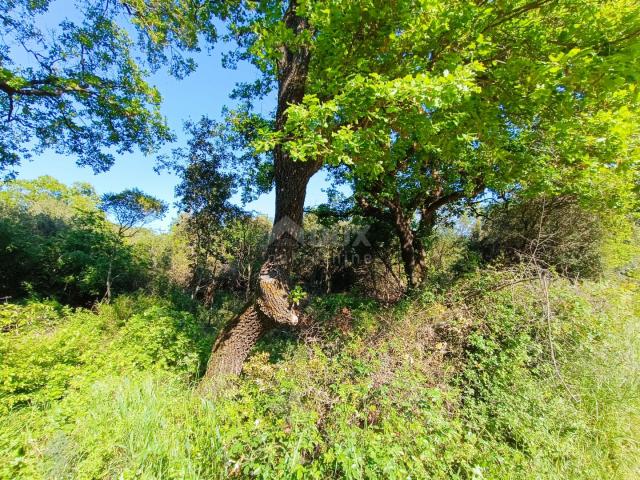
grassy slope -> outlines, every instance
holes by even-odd
[[[314,305],[320,324],[297,338],[279,332],[263,342],[247,364],[244,375],[212,401],[198,398],[191,388],[212,341],[195,316],[153,299],[122,299],[96,313],[42,304],[1,306],[0,373],[0,478],[11,478],[317,478],[638,478],[640,474],[640,357],[640,292],[637,280],[622,276],[576,285],[557,279],[550,286],[551,317],[546,318],[539,283],[522,283],[508,286],[511,277],[506,273],[486,270],[472,273],[448,289],[425,292],[389,310],[349,296],[327,296]],[[551,344],[558,361],[551,362]]]

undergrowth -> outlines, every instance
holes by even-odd
[[[508,272],[485,269],[467,273],[456,285],[422,292],[390,309],[349,295],[324,296],[310,305],[317,322],[296,333],[278,331],[260,344],[245,366],[243,375],[214,398],[201,398],[193,391],[214,338],[203,316],[151,297],[123,297],[95,311],[75,310],[48,302],[1,305],[0,478],[222,479],[227,478],[563,478],[637,478],[640,473],[640,363],[638,359],[640,299],[637,279],[622,275],[577,283],[556,279],[549,284],[549,315],[539,281],[513,283]]]

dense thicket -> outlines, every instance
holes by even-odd
[[[0,270],[0,290],[3,296],[20,297],[31,294],[59,299],[70,304],[88,304],[104,296],[109,268],[116,272],[113,281],[113,288],[120,292],[132,291],[142,287],[149,282],[150,259],[143,249],[126,243],[119,236],[116,228],[99,208],[99,199],[90,185],[78,184],[68,187],[49,177],[42,177],[34,181],[16,181],[3,184],[0,191],[0,261],[4,267]]]
[[[69,155],[98,172],[110,168],[116,153],[151,152],[174,138],[160,112],[160,94],[148,81],[161,66],[179,79],[197,67],[187,53],[215,45],[220,31],[226,40],[225,68],[245,60],[254,68],[253,82],[238,84],[220,120],[187,121],[188,140],[162,162],[181,176],[176,191],[180,216],[165,233],[144,227],[167,211],[165,203],[135,188],[98,196],[89,184],[66,186],[49,177],[0,182],[0,470],[2,478],[528,478],[635,478],[640,476],[638,319],[640,311],[638,230],[640,74],[640,4],[632,0],[515,0],[493,1],[405,0],[77,0],[73,14],[59,16],[55,0],[7,0],[0,14],[0,172],[10,178],[19,162],[46,149]],[[341,189],[332,187],[328,204],[304,211],[310,177],[324,169]],[[230,200],[239,192],[244,202],[272,189],[275,193],[274,221],[246,212]],[[271,112],[255,106],[269,94],[276,100]]]
[[[543,269],[553,268],[559,273],[572,277],[593,277],[602,273],[604,267],[602,252],[602,247],[608,236],[616,234],[606,230],[625,229],[624,223],[611,216],[611,212],[601,212],[590,210],[581,206],[575,198],[565,196],[553,198],[545,197],[531,199],[520,199],[516,197],[493,205],[487,211],[481,226],[475,233],[477,245],[486,259],[495,259],[501,256],[501,260],[513,263],[527,262],[535,262]]]
[[[242,376],[204,402],[196,390],[216,337],[256,291],[256,268],[268,241],[269,221],[246,215],[216,225],[205,259],[185,213],[165,234],[137,228],[124,237],[99,207],[101,201],[89,185],[64,186],[48,176],[34,180],[5,182],[0,190],[3,262],[15,262],[2,273],[3,287],[15,297],[0,305],[0,478],[131,477],[156,478],[404,478],[411,476],[437,478],[627,478],[637,470],[637,383],[638,253],[632,224],[620,220],[614,232],[568,198],[527,201],[515,199],[482,212],[488,219],[457,219],[434,229],[428,253],[427,285],[405,296],[407,281],[392,231],[368,235],[370,245],[353,244],[363,220],[337,217],[320,207],[306,217],[306,242],[294,261],[296,286],[292,300],[305,308],[305,317],[296,330],[275,330],[252,350]],[[598,280],[571,282],[552,272],[589,271],[597,257]],[[103,298],[109,260],[113,260],[113,297],[109,303]],[[357,254],[373,254],[369,264],[352,261]],[[563,245],[553,233],[560,229],[568,239]],[[570,213],[580,223],[561,222]],[[490,251],[488,264],[476,252]],[[64,284],[54,276],[67,271]]]
[[[0,296],[17,300],[30,296],[57,299],[67,304],[86,306],[114,295],[142,290],[148,293],[166,293],[173,290],[211,304],[217,294],[240,292],[246,297],[255,287],[258,264],[267,242],[270,223],[264,218],[239,213],[236,217],[230,216],[225,223],[209,221],[205,239],[203,228],[196,228],[202,217],[195,212],[179,218],[167,233],[157,233],[143,227],[145,222],[164,210],[164,206],[151,197],[134,190],[99,197],[89,184],[64,185],[50,177],[41,177],[33,181],[15,180],[0,184],[0,287]]]

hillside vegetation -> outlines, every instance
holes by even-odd
[[[425,286],[391,306],[357,291],[312,296],[306,308],[310,320],[296,329],[276,329],[256,345],[239,378],[231,379],[213,396],[202,396],[195,388],[205,366],[216,333],[241,305],[244,289],[218,298],[209,308],[177,290],[163,298],[153,293],[155,282],[136,293],[120,293],[109,303],[73,307],[34,296],[0,306],[0,416],[0,476],[7,479],[98,478],[188,479],[236,478],[636,478],[640,472],[640,287],[634,238],[607,244],[605,272],[593,279],[571,280],[524,263],[487,263],[480,260],[467,239],[443,232],[433,248],[446,252],[439,270]]]
[[[639,472],[640,378],[638,353],[640,301],[637,281],[617,278],[573,285],[565,281],[552,282],[549,293],[554,317],[547,325],[536,286],[522,285],[496,290],[508,279],[498,272],[477,272],[451,290],[437,294],[426,291],[421,297],[378,313],[375,305],[349,296],[331,296],[316,307],[327,317],[321,334],[315,331],[302,344],[287,335],[253,353],[242,376],[215,399],[201,399],[192,388],[213,337],[204,334],[198,316],[151,298],[125,297],[94,312],[47,303],[2,306],[2,429],[0,435],[3,478],[347,478],[636,478]],[[474,297],[473,303],[460,303],[468,294]],[[552,343],[557,364],[551,360]]]
[[[27,479],[403,479],[639,479],[640,467],[640,1],[629,0],[2,0],[0,12],[0,480]],[[97,191],[88,183],[64,184],[48,175],[28,180],[28,172],[61,170],[60,156],[98,174],[124,164],[103,181],[121,191]],[[141,187],[172,200],[177,216],[160,225],[170,206]],[[165,182],[146,178],[152,171],[175,179],[173,196]],[[83,177],[70,168],[64,178]],[[31,171],[24,163],[39,157]]]

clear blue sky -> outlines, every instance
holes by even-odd
[[[228,96],[237,82],[255,80],[258,74],[248,63],[241,64],[237,70],[224,69],[221,65],[221,54],[223,50],[232,46],[219,44],[212,53],[203,52],[195,57],[199,65],[197,70],[185,79],[177,80],[164,71],[160,71],[152,77],[151,83],[157,86],[163,97],[162,111],[171,127],[177,135],[178,141],[167,149],[180,145],[186,140],[181,128],[186,119],[197,119],[203,115],[219,118],[223,106],[230,104]],[[176,215],[174,189],[178,181],[176,176],[165,171],[159,175],[154,172],[155,158],[145,156],[138,152],[132,154],[116,156],[117,161],[110,171],[96,175],[88,167],[78,167],[75,163],[75,158],[57,155],[48,151],[18,168],[18,179],[32,179],[42,175],[50,175],[65,183],[80,181],[92,183],[100,194],[135,187],[170,203],[173,207],[166,218],[151,225],[155,229],[165,229]],[[318,204],[326,200],[326,196],[321,190],[327,186],[324,172],[320,172],[311,179],[307,195],[307,206]],[[274,196],[272,192],[247,205],[246,208],[272,217],[274,212]],[[274,109],[274,99],[270,98],[255,106],[258,110],[262,109],[266,113]]]

